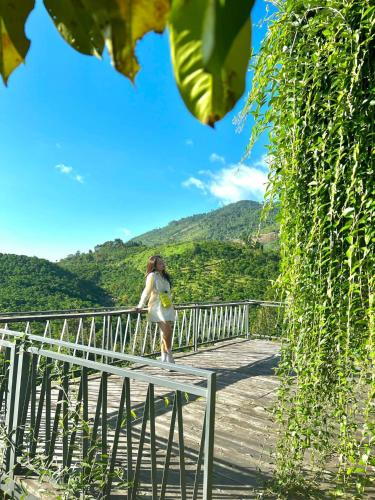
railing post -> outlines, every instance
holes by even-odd
[[[198,337],[199,333],[198,331],[199,321],[198,312],[199,310],[197,304],[194,304],[193,315],[193,322],[194,342],[194,351],[197,352],[198,350]]]
[[[9,460],[7,464],[10,477],[13,478],[18,455],[20,450],[19,449],[22,444],[20,441],[23,437],[20,426],[23,426],[25,422],[22,421],[22,417],[26,418],[27,414],[27,410],[23,407],[27,402],[26,397],[28,382],[29,370],[30,354],[25,351],[25,347],[20,346],[20,340],[17,340],[14,351],[15,355],[14,360],[14,371],[11,375],[10,402],[12,409],[9,416],[9,422],[7,418],[8,437],[10,442]]]
[[[8,390],[6,406],[6,421],[5,421],[8,440],[5,454],[3,467],[6,474],[10,471],[10,463],[13,462],[14,447],[12,446],[13,436],[13,430],[15,398],[18,371],[19,347],[19,341],[16,340],[14,347],[11,348],[8,384]]]
[[[245,318],[245,334],[247,339],[248,339],[250,335],[249,328],[249,303],[246,303],[245,306],[245,312],[244,310]]]
[[[204,455],[204,465],[203,488],[203,500],[212,500],[213,461],[214,453],[215,410],[216,392],[216,373],[212,372],[207,381],[207,390],[206,413],[205,425],[206,427],[205,432]]]

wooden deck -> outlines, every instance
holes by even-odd
[[[273,468],[271,453],[275,437],[275,430],[267,411],[275,400],[278,382],[273,372],[278,363],[279,344],[273,341],[254,339],[250,340],[234,339],[205,348],[201,347],[197,353],[181,353],[176,355],[176,363],[217,371],[217,381],[214,478],[213,498],[218,500],[233,499],[249,499],[257,497],[256,493],[270,476]],[[199,398],[190,398],[183,407],[186,469],[192,478],[199,447],[203,418],[204,401]],[[163,388],[155,387],[155,396],[160,398],[160,403],[156,409],[156,442],[158,451],[157,458],[158,475],[161,474],[164,458],[164,451],[169,431],[170,409],[165,406],[164,397],[167,393]],[[147,388],[147,383],[132,382],[131,395],[132,405],[139,416],[139,426],[134,429],[132,437],[136,446]],[[107,393],[112,395],[108,409],[108,425],[114,427],[121,390],[121,380],[111,375]],[[172,451],[172,459],[167,498],[179,499],[178,451],[177,446]],[[150,490],[147,486],[150,464],[146,441],[142,470],[143,478],[139,498],[152,498]],[[197,379],[174,372],[166,373],[157,368],[141,365],[138,368],[149,373],[171,377],[186,382],[200,383]],[[41,498],[53,498],[51,491],[47,486],[44,496],[41,493],[41,485],[29,479],[24,484],[30,492]],[[93,397],[98,393],[99,377],[92,377],[89,390]],[[111,498],[127,498],[124,491],[114,489]],[[125,450],[125,440],[120,443],[118,460],[121,464],[121,457]],[[89,409],[90,417],[94,415],[94,405]],[[191,485],[188,489],[188,499],[191,493]]]
[[[278,363],[279,344],[265,340],[239,340],[225,342],[197,353],[180,357],[184,364],[217,371],[217,379],[214,479],[214,499],[248,499],[256,497],[256,492],[270,476],[272,469],[272,448],[275,436],[275,431],[268,410],[275,400],[278,383],[274,370]]]

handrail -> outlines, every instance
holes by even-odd
[[[80,308],[60,309],[25,311],[12,311],[1,313],[0,311],[0,318],[4,315],[11,316],[19,316],[30,315],[34,316],[39,315],[67,313],[101,312],[121,310],[131,310],[135,309],[131,306],[122,305],[124,306],[112,306],[92,307]],[[176,307],[188,307],[196,305],[221,305],[229,302],[222,301],[216,302],[209,301],[207,302],[201,302],[197,303],[191,302],[184,302],[176,305]],[[244,300],[231,302],[229,303],[244,303],[242,302],[254,303],[271,304],[284,305],[284,303],[279,301],[265,301],[257,299],[242,299]]]
[[[106,350],[145,356],[152,356],[160,353],[159,330],[158,325],[149,321],[146,308],[140,309],[128,308],[105,311],[80,312],[68,313],[62,311],[58,314],[46,314],[14,316],[0,316],[0,326],[27,333],[93,347],[100,347]],[[196,350],[202,345],[240,337],[248,338],[252,335],[271,337],[280,336],[281,314],[285,304],[275,301],[245,300],[222,302],[200,303],[176,306],[176,321],[174,322],[171,343],[172,350]]]
[[[132,370],[103,363],[89,360],[75,356],[60,353],[36,347],[29,347],[25,350],[29,352],[56,360],[69,363],[114,375],[144,382],[149,382],[174,390],[182,390],[198,396],[207,396],[207,389],[203,387],[188,383],[183,383],[154,375],[150,375],[137,370]],[[212,372],[208,375],[211,376]]]
[[[0,322],[7,323],[26,321],[39,321],[59,319],[76,318],[107,316],[115,316],[121,314],[136,314],[137,310],[134,308],[100,308],[100,310],[94,309],[70,310],[63,310],[55,315],[55,311],[49,312],[50,311],[15,313],[0,313]],[[227,306],[234,306],[247,304],[256,306],[269,307],[276,307],[285,306],[285,302],[272,301],[268,301],[249,299],[249,300],[221,302],[193,303],[176,305],[175,310],[185,310],[193,308],[206,309],[204,308]],[[147,308],[143,308],[139,312],[147,312]]]
[[[141,364],[143,365],[152,366],[166,370],[173,368],[173,371],[207,378],[211,376],[212,371],[204,369],[186,366],[179,364],[173,364],[139,356],[112,351],[59,340],[49,338],[31,334],[26,334],[11,330],[0,328],[0,334],[9,335],[17,339],[24,339],[38,342],[56,347],[64,347],[76,351],[78,350],[90,354],[95,354],[99,356],[108,357],[121,361]]]

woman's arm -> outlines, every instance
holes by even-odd
[[[141,296],[137,309],[142,309],[144,306],[146,302],[149,297],[154,286],[154,277],[153,273],[151,273],[147,275],[146,280],[146,284]]]

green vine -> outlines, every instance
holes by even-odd
[[[254,58],[252,89],[239,119],[241,125],[250,113],[255,119],[248,152],[259,135],[268,130],[270,141],[269,151],[271,166],[268,201],[281,203],[281,244],[282,266],[279,282],[288,304],[284,318],[284,342],[279,370],[281,387],[275,412],[280,426],[280,435],[277,447],[277,466],[276,481],[279,491],[286,495],[296,491],[306,477],[326,481],[331,494],[361,496],[367,492],[375,476],[375,375],[374,314],[375,172],[373,160],[375,93],[374,86],[375,64],[375,6],[371,0],[285,0],[275,3],[278,12],[269,18],[269,30],[259,54]],[[328,469],[336,475],[334,487],[322,473]]]

